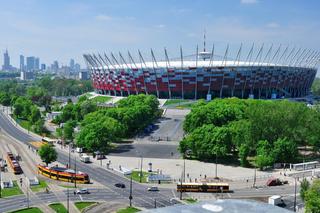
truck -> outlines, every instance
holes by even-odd
[[[85,163],[89,163],[90,161],[90,156],[86,155],[87,154],[84,154],[80,155],[80,161],[81,161]]]
[[[285,206],[285,204],[282,198],[282,196],[278,195],[274,195],[268,198],[268,203],[271,205],[283,207]]]

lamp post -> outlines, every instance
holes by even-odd
[[[142,174],[143,176],[142,170],[143,158],[141,154],[140,158],[141,156],[140,169],[140,177],[139,180],[141,184],[142,181]]]
[[[294,194],[294,212],[296,212],[296,187],[297,189],[296,177],[294,177],[295,181]]]
[[[77,188],[77,180],[76,175],[77,171],[76,168],[76,156],[75,154],[74,161],[74,167],[75,171],[74,180],[74,187]]]
[[[69,213],[69,187],[67,190],[67,212]]]
[[[133,200],[132,193],[132,175],[131,173],[130,182],[130,189],[129,202],[130,207],[132,207],[132,198]]]

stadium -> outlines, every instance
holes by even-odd
[[[125,96],[142,93],[147,94],[155,94],[158,98],[169,99],[177,98],[186,99],[198,99],[203,98],[209,100],[216,97],[228,97],[251,98],[267,99],[304,97],[310,93],[311,86],[316,74],[320,56],[319,52],[300,48],[291,47],[282,48],[280,44],[276,49],[272,44],[267,48],[262,45],[256,48],[254,44],[247,49],[246,54],[242,45],[236,49],[233,59],[229,55],[229,46],[228,44],[221,55],[216,54],[214,44],[211,50],[207,51],[205,43],[202,51],[198,51],[198,46],[194,54],[184,56],[181,46],[179,57],[169,59],[167,50],[165,48],[163,54],[163,59],[157,60],[153,50],[147,56],[151,60],[147,60],[139,50],[135,60],[129,51],[125,57],[120,53],[115,56],[112,52],[109,56],[106,54],[84,54],[83,56],[88,67],[91,71],[91,75],[94,87],[97,93],[116,96]]]

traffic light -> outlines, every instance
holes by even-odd
[[[22,187],[22,182],[23,182],[22,178],[20,178],[20,184]]]

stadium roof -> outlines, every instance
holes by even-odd
[[[105,66],[100,66],[94,67],[98,69],[104,68],[102,69],[132,69],[136,68],[138,69],[145,68],[143,69],[170,68],[174,68],[178,69],[180,68],[187,69],[199,67],[237,67],[258,66],[281,66],[288,67],[289,65],[276,64],[272,63],[247,62],[242,61],[238,62],[234,61],[181,61],[170,61],[170,63],[169,63],[165,61],[160,61],[162,62],[147,62],[143,63],[127,64],[116,64]],[[303,66],[294,65],[290,67],[302,67]]]

